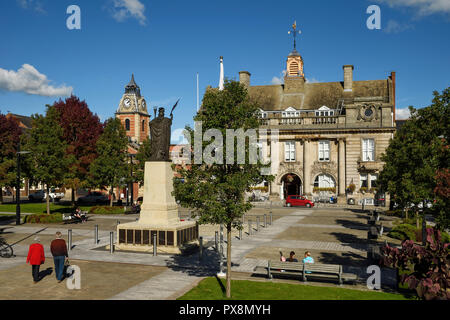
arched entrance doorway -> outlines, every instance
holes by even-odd
[[[283,194],[283,199],[286,199],[288,195],[301,195],[303,192],[302,187],[302,183],[300,179],[297,175],[292,173],[289,173],[285,175],[281,178]]]

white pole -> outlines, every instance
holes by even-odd
[[[197,113],[199,110],[199,73],[197,73]]]
[[[221,92],[224,88],[224,69],[223,62],[223,58],[221,55],[220,60],[220,76],[219,85],[219,89]]]

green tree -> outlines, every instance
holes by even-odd
[[[16,180],[16,176],[17,146],[20,139],[21,131],[17,121],[13,117],[9,118],[2,114],[0,114],[0,204],[3,204],[3,187],[11,187],[15,186]]]
[[[134,181],[138,182],[141,187],[144,183],[144,176],[145,162],[150,160],[151,152],[151,140],[149,139],[145,139],[139,149],[137,154],[136,155],[136,161],[134,164],[133,169],[133,173]]]
[[[111,118],[106,121],[104,130],[97,142],[97,150],[98,156],[93,162],[90,167],[93,185],[103,188],[107,186],[110,187],[110,206],[113,206],[113,188],[122,182],[121,179],[126,178],[128,173],[128,164],[127,160],[128,142],[125,131],[119,119],[115,118]]]
[[[265,181],[271,181],[273,176],[265,176],[261,174],[261,170],[267,167],[258,159],[257,164],[251,164],[249,158],[251,141],[245,143],[242,149],[238,150],[237,139],[233,139],[234,150],[233,154],[234,162],[224,161],[228,146],[224,143],[220,144],[220,137],[214,136],[215,141],[211,145],[204,140],[200,154],[216,157],[217,162],[207,162],[204,158],[200,165],[194,158],[198,151],[191,155],[191,165],[185,168],[173,165],[178,175],[174,178],[174,195],[181,205],[193,209],[193,215],[199,217],[199,223],[223,224],[227,232],[227,286],[226,291],[227,297],[231,297],[231,232],[233,227],[242,228],[241,217],[253,207],[250,202],[245,200],[245,192],[249,191],[251,187]],[[194,141],[194,134],[203,134],[210,129],[217,129],[224,139],[228,129],[236,130],[241,129],[245,131],[258,128],[259,124],[257,117],[258,105],[248,98],[247,88],[235,81],[226,81],[224,90],[206,89],[201,110],[193,119],[202,122],[202,129],[186,127],[190,141]],[[243,152],[245,156],[245,162],[239,165],[236,156],[237,152]]]
[[[430,106],[420,109],[410,108],[411,117],[402,127],[391,141],[382,158],[385,164],[380,176],[380,183],[383,189],[389,192],[397,204],[408,212],[410,208],[417,216],[417,225],[419,229],[419,216],[420,206],[424,206],[423,212],[433,212],[427,209],[426,202],[432,200],[438,200],[439,195],[434,192],[438,184],[438,173],[448,167],[449,160],[449,152],[443,141],[448,141],[450,114],[449,106],[450,88],[446,88],[441,95],[435,91],[433,102]]]
[[[25,157],[31,172],[34,181],[43,183],[45,187],[47,194],[46,200],[47,204],[47,214],[50,214],[50,202],[49,191],[51,187],[58,187],[62,185],[66,175],[70,159],[66,158],[66,143],[63,137],[63,131],[58,122],[59,114],[57,109],[51,106],[47,105],[46,116],[37,114],[33,115],[32,129],[28,133],[25,138],[25,147],[27,151],[31,151],[31,153]]]

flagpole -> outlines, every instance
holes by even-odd
[[[199,73],[197,73],[197,113],[199,110]]]

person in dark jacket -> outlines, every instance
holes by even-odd
[[[35,285],[40,279],[39,274],[40,265],[44,264],[45,260],[45,257],[44,248],[41,243],[40,245],[40,240],[39,236],[34,238],[34,243],[30,245],[29,250],[27,257],[26,263],[30,263],[32,267],[32,274]]]
[[[55,274],[59,284],[63,279],[63,275],[65,260],[66,257],[68,257],[67,248],[65,240],[62,239],[62,235],[60,231],[56,232],[56,239],[51,242],[51,246],[50,247],[54,262],[55,268]]]

